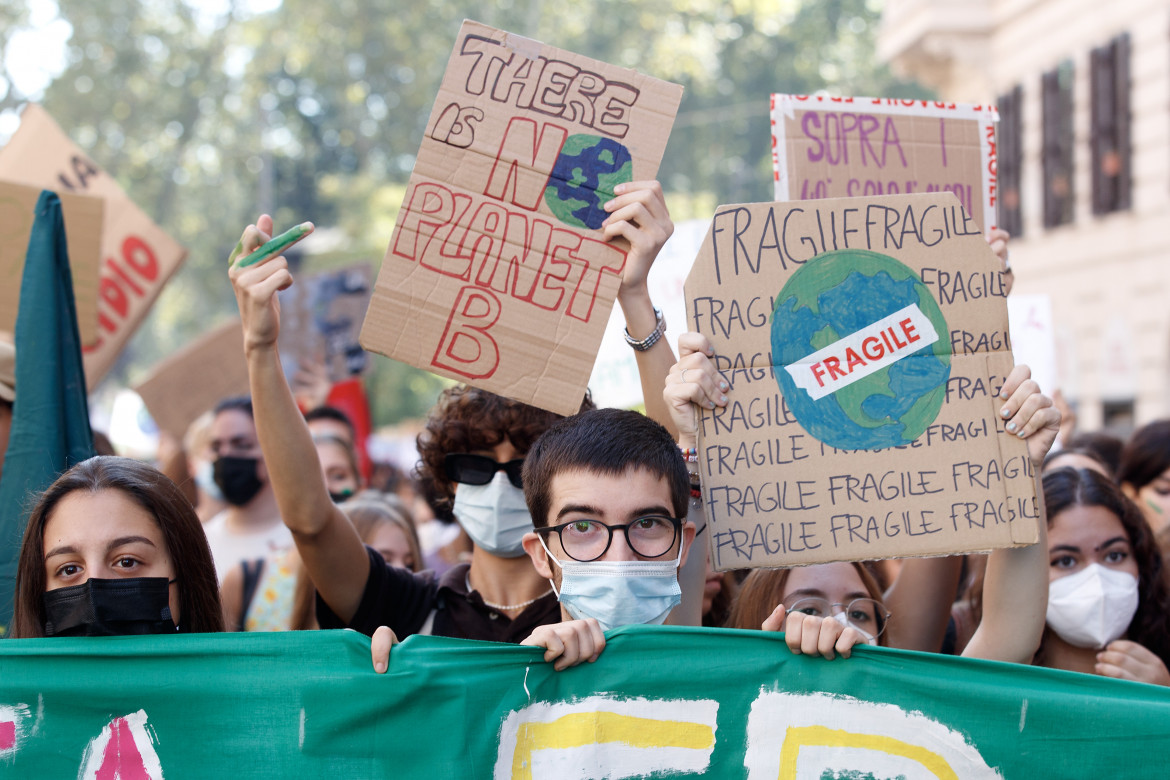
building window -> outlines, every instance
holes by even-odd
[[[1000,119],[998,125],[997,174],[998,194],[998,225],[1014,237],[1020,237],[1023,232],[1020,198],[1020,183],[1023,158],[1022,141],[1022,87],[1017,85],[1009,92],[999,97],[998,104]]]
[[[1129,209],[1131,205],[1130,95],[1130,43],[1128,34],[1122,34],[1103,46],[1092,50],[1090,61],[1092,183],[1092,209],[1095,215]]]
[[[1055,69],[1042,75],[1042,125],[1043,139],[1042,160],[1044,188],[1044,227],[1051,228],[1072,222],[1074,215],[1073,171],[1074,167],[1073,92],[1073,62],[1067,59]]]

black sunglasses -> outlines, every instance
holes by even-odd
[[[491,482],[497,471],[504,470],[511,484],[522,490],[522,475],[523,459],[517,459],[502,463],[486,456],[464,453],[454,453],[445,455],[444,466],[448,478],[457,483],[472,485],[485,485]]]

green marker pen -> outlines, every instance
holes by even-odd
[[[235,261],[234,265],[240,267],[248,267],[279,255],[314,231],[314,225],[310,222],[304,222],[273,238],[259,247],[242,259]]]

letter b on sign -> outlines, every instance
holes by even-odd
[[[498,366],[499,354],[498,345],[487,331],[498,321],[501,311],[501,303],[491,292],[478,287],[468,286],[461,289],[446,325],[443,335],[432,361],[432,365],[455,373],[470,379],[480,379],[492,376]]]

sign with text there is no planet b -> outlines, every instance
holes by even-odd
[[[998,394],[1013,366],[1005,294],[999,261],[952,193],[720,206],[685,285],[689,326],[711,339],[716,366],[731,385],[727,407],[702,411],[699,432],[699,461],[714,564],[720,570],[888,557],[936,555],[1029,544],[1038,540],[1038,504],[1025,442],[1005,431]]]
[[[770,100],[776,201],[782,201],[951,191],[985,233],[995,227],[996,201],[996,124],[999,115],[994,106],[918,100],[773,94]]]
[[[564,415],[578,411],[621,279],[628,243],[606,240],[600,226],[608,215],[604,208],[619,183],[655,179],[683,88],[472,22],[463,23],[433,109],[361,333],[363,348]]]

